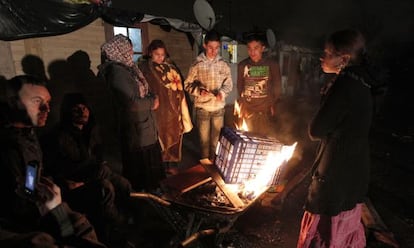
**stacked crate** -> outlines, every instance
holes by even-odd
[[[215,165],[219,168],[225,182],[231,184],[243,183],[247,180],[254,179],[258,173],[266,164],[269,152],[273,152],[280,153],[284,145],[274,138],[264,137],[247,132],[233,129],[228,127],[223,127],[221,131],[219,140],[216,151]],[[273,172],[272,179],[267,186],[279,184],[280,176],[283,165],[281,165]]]

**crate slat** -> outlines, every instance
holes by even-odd
[[[281,152],[284,145],[276,139],[272,138],[258,136],[251,133],[233,129],[228,127],[223,127],[220,132],[220,136],[216,151],[216,157],[214,163],[219,169],[225,182],[232,184],[241,183],[250,179],[254,179],[266,164],[269,153],[274,152]],[[279,184],[280,176],[283,165],[280,165],[273,173],[272,178],[268,186]]]

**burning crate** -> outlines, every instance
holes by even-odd
[[[223,127],[221,131],[219,141],[217,146],[215,164],[219,169],[226,183],[233,184],[243,183],[248,180],[255,179],[258,174],[266,165],[268,157],[270,152],[278,154],[282,152],[284,145],[277,140],[272,138],[257,136],[251,133],[226,127]],[[270,173],[274,173],[269,177],[270,179],[266,186],[275,185],[279,183],[281,171],[283,167],[284,162]]]

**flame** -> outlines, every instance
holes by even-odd
[[[237,130],[249,131],[247,124],[244,118],[241,119],[241,123],[240,124],[241,113],[241,109],[240,105],[239,105],[237,100],[236,99],[234,106],[234,116],[236,116],[236,119],[235,126]]]
[[[245,182],[238,184],[232,184],[230,188],[231,190],[248,199],[253,199],[261,194],[266,191],[271,183],[278,168],[288,161],[292,156],[297,144],[296,141],[293,145],[287,146],[288,145],[283,146],[279,152],[270,152],[267,156],[266,161],[263,167],[254,177],[250,179]],[[237,130],[249,131],[246,121],[241,114],[241,106],[236,99],[234,106],[235,126]]]
[[[280,152],[273,152],[269,153],[266,159],[266,162],[264,166],[261,171],[257,174],[255,178],[249,180],[241,184],[239,188],[239,193],[245,197],[252,199],[261,194],[266,190],[270,184],[277,169],[291,158],[296,147],[297,143],[296,141],[293,145],[289,146],[283,146]]]
[[[233,114],[238,117],[242,117],[240,116],[241,112],[240,105],[239,106],[237,99],[234,104],[234,112]]]
[[[241,123],[240,128],[237,124],[236,127],[238,130],[249,131],[247,124],[244,118],[242,120],[242,125]]]

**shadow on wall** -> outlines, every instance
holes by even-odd
[[[70,69],[75,76],[74,81],[74,86],[76,90],[86,96],[88,101],[90,104],[93,112],[95,113],[96,121],[100,127],[101,132],[104,140],[104,148],[107,160],[115,167],[114,170],[119,171],[121,170],[121,157],[119,147],[120,147],[117,132],[117,125],[114,117],[115,115],[110,95],[105,82],[99,77],[94,74],[90,67],[91,63],[89,55],[84,50],[77,50],[67,58]]]
[[[51,62],[48,66],[47,70],[50,78],[47,85],[49,90],[52,97],[51,104],[51,108],[48,119],[47,124],[45,128],[45,133],[58,122],[59,118],[59,114],[61,103],[63,99],[64,94],[68,93],[72,93],[76,92],[74,85],[74,74],[70,70],[69,65],[66,60],[60,59]]]
[[[45,72],[45,68],[43,60],[39,57],[35,55],[29,54],[24,57],[23,58],[21,62],[23,72],[26,74],[33,75],[45,82],[49,81],[48,80]]]

